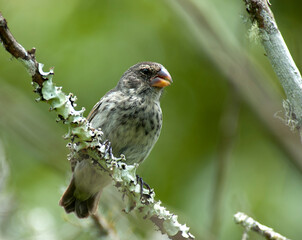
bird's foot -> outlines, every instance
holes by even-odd
[[[112,143],[108,140],[104,140],[106,141],[103,143],[105,145],[105,149],[104,154],[106,160],[106,156],[108,155],[111,160],[113,157],[112,149],[111,144]]]
[[[152,195],[153,191],[147,183],[143,181],[143,180],[140,176],[136,175],[137,181],[140,185],[140,196],[141,200],[145,200],[151,198],[151,193]],[[143,189],[144,191],[144,186],[148,189],[149,193],[148,194],[144,194]]]

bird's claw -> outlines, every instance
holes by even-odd
[[[111,144],[112,143],[108,140],[104,140],[106,141],[103,143],[105,146],[104,156],[110,155],[109,156],[109,158],[112,159],[113,157],[112,149]]]
[[[140,176],[136,175],[137,182],[140,184],[140,196],[141,200],[142,200],[146,199],[151,198],[151,193],[152,195],[153,191],[147,183],[143,181],[143,180]],[[143,192],[144,186],[148,189],[149,193],[148,194],[144,194]]]
[[[272,3],[271,5],[270,0],[267,0],[267,2],[268,6],[272,6]]]

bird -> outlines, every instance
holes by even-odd
[[[92,128],[97,129],[101,129],[103,133],[103,138],[110,142],[113,155],[116,156],[124,155],[126,159],[127,164],[141,163],[147,158],[158,139],[162,128],[162,111],[160,105],[160,100],[164,88],[168,86],[173,82],[170,74],[164,66],[155,62],[141,62],[132,66],[122,75],[115,88],[107,92],[95,105],[90,112],[87,118]],[[75,212],[77,218],[87,218],[88,216],[96,214],[102,190],[111,182],[111,178],[107,173],[96,170],[91,161],[81,159],[72,164],[73,173],[71,181],[69,185],[59,201],[59,205],[63,207],[67,213]]]

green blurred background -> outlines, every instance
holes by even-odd
[[[302,239],[302,176],[302,152],[299,137],[288,131],[287,127],[273,114],[282,109],[283,92],[257,37],[257,33],[251,30],[243,2],[239,0],[164,0],[92,0],[88,1],[72,0],[0,0],[0,9],[16,39],[27,49],[37,48],[37,61],[45,64],[44,70],[55,66],[55,81],[66,93],[73,92],[78,98],[78,106],[87,108],[86,114],[99,99],[116,84],[123,72],[132,65],[141,61],[154,61],[162,63],[172,75],[174,83],[166,89],[161,101],[164,115],[164,124],[160,138],[148,159],[139,167],[139,174],[155,191],[159,200],[173,212],[179,215],[179,221],[188,225],[197,239],[241,239],[243,229],[234,223],[233,216],[237,211],[242,211],[291,239]],[[62,137],[67,131],[66,126],[55,122],[55,114],[48,111],[48,105],[33,101],[37,96],[33,93],[30,78],[22,65],[1,48],[0,55],[0,240],[19,239],[113,239],[101,235],[91,219],[79,220],[72,215],[66,215],[58,203],[60,197],[70,178],[70,168],[66,157],[68,150],[64,147],[67,143]],[[134,213],[127,215],[122,212],[123,206],[120,194],[112,187],[108,187],[101,200],[99,211],[120,239],[167,239],[154,231],[153,225],[143,220]],[[301,4],[299,0],[284,1],[270,0],[278,25],[299,68],[302,63],[302,33]],[[250,239],[261,239],[257,235],[250,233]]]

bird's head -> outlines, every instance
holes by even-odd
[[[149,94],[155,97],[159,97],[161,94],[164,87],[168,86],[172,83],[172,79],[169,73],[164,66],[158,63],[152,62],[141,62],[129,68],[122,76],[117,86],[118,89],[128,94],[138,94],[138,95],[142,94],[147,95]]]

